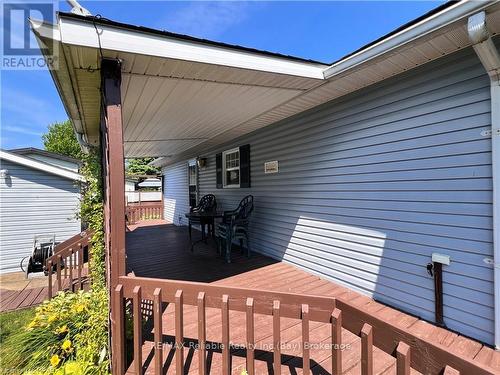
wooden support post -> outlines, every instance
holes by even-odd
[[[119,276],[125,275],[125,185],[124,162],[123,135],[121,96],[121,64],[118,60],[104,59],[101,64],[104,110],[105,117],[104,126],[104,150],[106,154],[102,156],[106,162],[107,185],[108,210],[106,210],[109,216],[105,218],[109,223],[109,232],[108,256],[112,262],[108,261],[108,265],[112,264],[110,270],[111,286],[116,286]]]
[[[124,276],[126,271],[125,262],[125,185],[122,114],[121,97],[121,62],[116,59],[102,59],[101,64],[101,79],[102,95],[101,138],[103,171],[105,176],[104,183],[105,195],[105,206],[104,210],[106,235],[105,237],[108,286],[112,291],[118,283],[119,276]],[[111,347],[116,351],[125,351],[124,343],[117,345],[115,338],[119,333],[112,330],[115,325],[111,324]],[[113,308],[116,304],[113,300],[116,294],[112,293],[110,321],[116,320],[116,315],[123,312],[115,312]],[[118,366],[116,359],[123,353],[112,353],[112,369]]]

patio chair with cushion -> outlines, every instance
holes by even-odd
[[[250,215],[253,210],[253,195],[248,195],[241,200],[237,209],[230,211],[225,211],[223,218],[222,223],[218,224],[216,234],[219,253],[224,256],[227,263],[231,263],[231,251],[233,241],[238,240],[242,251],[243,251],[243,240],[247,241],[246,242],[247,257],[251,256],[250,255],[249,232],[248,228]]]
[[[215,212],[217,208],[217,203],[215,195],[211,194],[207,194],[202,197],[196,207],[192,207],[190,211],[191,213],[208,212]],[[193,217],[189,219],[189,238],[192,239],[192,224],[198,225],[202,225],[200,218]],[[208,233],[214,234],[214,222],[208,224]]]

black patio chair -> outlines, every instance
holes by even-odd
[[[249,218],[253,210],[253,195],[248,195],[241,200],[237,209],[230,211],[225,211],[222,222],[217,225],[217,230],[216,232],[219,254],[224,255],[227,263],[231,263],[231,254],[232,244],[234,240],[239,240],[241,251],[243,251],[243,240],[247,241],[246,242],[247,256],[249,257],[251,253],[249,239],[249,232],[248,228],[249,224]]]
[[[192,207],[190,210],[191,213],[216,211],[217,203],[215,195],[211,194],[207,194],[202,197],[196,207]],[[192,224],[200,225],[202,224],[200,219],[194,217],[189,219],[189,238],[192,239]],[[207,232],[210,233],[210,228],[213,235],[215,233],[214,222],[208,224],[208,228]]]

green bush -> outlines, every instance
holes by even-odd
[[[85,374],[99,374],[106,373],[109,364],[108,355],[107,315],[105,312],[107,308],[107,296],[104,290],[98,291],[87,292],[69,293],[60,293],[51,300],[45,302],[37,308],[33,320],[24,328],[10,336],[2,346],[1,355],[4,368],[16,369],[23,372],[44,369],[45,373],[57,373],[68,366],[74,369],[79,368],[84,369]]]

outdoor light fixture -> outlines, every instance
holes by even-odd
[[[207,159],[205,158],[198,158],[197,160],[197,164],[198,168],[202,169],[206,167],[207,163]]]
[[[9,173],[10,172],[6,169],[1,169],[0,172],[0,178],[4,179],[8,177]]]

